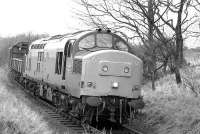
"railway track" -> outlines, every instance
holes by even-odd
[[[70,115],[63,112],[58,111],[55,107],[44,100],[40,99],[37,98],[40,98],[33,95],[33,94],[24,88],[21,84],[16,81],[13,82],[18,85],[28,96],[30,96],[33,101],[38,102],[36,103],[42,107],[44,112],[50,116],[48,117],[53,119],[51,120],[57,120],[55,121],[59,123],[55,125],[58,125],[57,128],[61,128],[66,127],[70,130],[68,132],[75,134],[103,134],[105,133],[101,131],[96,129],[93,127],[86,124],[80,124],[78,119],[77,119]]]
[[[30,98],[43,108],[43,110],[49,117],[47,118],[51,118],[51,119],[56,121],[57,123],[55,124],[57,128],[65,128],[66,131],[68,129],[67,133],[80,134],[145,134],[135,129],[130,126],[126,125],[127,126],[119,126],[117,130],[110,128],[113,130],[99,130],[92,126],[87,124],[81,124],[79,120],[67,113],[62,112],[57,110],[56,107],[55,107],[46,101],[37,96],[34,96],[30,91],[25,89],[17,80],[12,80],[12,82],[20,87],[28,96]],[[62,133],[64,134],[66,133],[60,132],[62,134]]]

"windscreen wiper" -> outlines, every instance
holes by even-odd
[[[81,48],[81,49],[92,52],[96,52],[94,51],[93,51],[87,48]]]

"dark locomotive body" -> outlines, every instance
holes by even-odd
[[[73,116],[81,119],[81,121],[90,123],[97,122],[102,119],[110,120],[112,122],[117,122],[121,124],[127,121],[130,117],[134,115],[134,111],[143,108],[144,104],[142,100],[140,87],[142,78],[142,61],[135,56],[129,53],[130,49],[128,43],[118,36],[108,31],[99,31],[78,32],[73,34],[62,35],[45,38],[35,41],[30,44],[26,42],[21,42],[13,46],[10,50],[9,66],[15,78],[19,83],[36,96],[49,102],[60,110],[70,113]]]

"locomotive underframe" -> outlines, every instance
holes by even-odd
[[[36,80],[32,78],[23,76],[22,74],[14,70],[12,70],[13,78],[17,81],[26,89],[31,93],[48,102],[53,105],[57,108],[57,110],[66,112],[79,119],[83,122],[86,122],[90,124],[97,124],[101,120],[108,120],[112,122],[116,122],[121,124],[126,123],[129,119],[133,118],[137,114],[139,109],[143,107],[142,105],[141,107],[142,98],[134,99],[116,96],[102,96],[98,97],[92,96],[81,96],[80,98],[74,97],[62,91],[66,87],[63,87],[63,89],[51,84],[47,83],[43,81]],[[129,104],[133,101],[136,102],[133,107],[133,104]]]

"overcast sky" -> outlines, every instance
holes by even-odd
[[[76,16],[72,12],[72,11],[76,4],[73,0],[1,0],[0,3],[0,36],[10,36],[22,33],[32,32],[35,33],[47,33],[51,35],[58,34],[66,33],[71,32],[68,30],[76,29],[74,28],[80,27],[80,22],[77,18],[73,17]]]
[[[77,30],[75,29],[80,29],[84,28],[84,26],[79,19],[75,16],[74,9],[75,8],[79,9],[80,8],[74,1],[76,0],[1,0],[0,3],[0,36],[4,36],[3,37],[16,35],[18,34],[32,32],[32,33],[41,34],[46,33],[51,35],[67,33],[72,32]],[[200,40],[198,39],[191,39],[187,41],[187,46],[192,47],[200,46]]]

